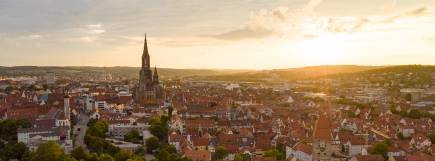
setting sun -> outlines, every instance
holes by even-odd
[[[338,64],[342,64],[344,59],[345,61],[347,57],[346,54],[345,44],[344,40],[340,36],[324,34],[318,37],[310,39],[304,40],[298,43],[295,48],[295,52],[301,57],[302,61],[310,63],[307,65],[316,65],[321,64],[325,65]]]

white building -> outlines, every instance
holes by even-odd
[[[52,141],[56,142],[61,145],[61,146],[67,154],[68,153],[73,149],[73,146],[72,141],[69,135],[70,131],[71,130],[67,127],[57,127],[53,128],[34,128],[18,129],[17,136],[18,138],[18,142],[21,142],[25,144],[31,151],[36,150],[40,143],[46,142],[48,141]]]
[[[111,142],[112,144],[113,145],[119,148],[129,152],[133,153],[138,150],[138,149],[142,147],[142,145],[140,144],[136,144],[113,139],[106,139],[106,140]]]
[[[124,138],[124,136],[128,134],[130,131],[135,130],[141,135],[143,135],[144,131],[148,131],[150,125],[146,124],[128,125],[116,124],[113,124],[109,125],[109,133],[112,137],[117,138]]]
[[[106,101],[95,101],[95,107],[101,110],[105,110],[110,108],[110,107]]]
[[[292,147],[286,147],[286,159],[292,160],[296,159],[298,161],[312,161],[312,147],[309,146],[301,143],[298,143]]]

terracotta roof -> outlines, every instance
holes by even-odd
[[[197,151],[191,150],[186,150],[184,154],[186,157],[192,159],[192,161],[211,161],[211,155],[210,151],[206,150],[195,150]]]
[[[293,149],[304,152],[305,153],[311,155],[312,153],[312,147],[304,144],[302,143],[297,143],[294,147]]]
[[[411,154],[406,156],[406,160],[409,161],[434,161],[435,159],[435,157],[433,157],[423,153],[419,153],[415,154]]]
[[[274,157],[268,157],[254,156],[256,157],[252,158],[252,161],[276,161],[276,158]]]
[[[206,138],[200,137],[202,138],[198,137],[193,137],[192,140],[193,145],[196,146],[208,146],[209,144],[209,140]]]
[[[331,131],[331,123],[329,119],[325,117],[321,116],[317,121],[315,127],[313,136],[315,140],[316,139],[329,140],[332,138]]]
[[[363,155],[365,156],[358,155],[360,156],[356,156],[357,161],[384,161],[385,159],[380,155]]]

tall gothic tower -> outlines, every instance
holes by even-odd
[[[148,50],[146,35],[145,33],[145,35],[144,46],[142,58],[142,66],[139,75],[139,84],[136,90],[136,103],[137,103],[143,106],[152,105],[157,103],[157,99],[160,99],[162,96],[162,87],[160,86],[157,72],[157,68],[155,68],[154,72],[154,76],[153,74],[150,65],[150,56]]]

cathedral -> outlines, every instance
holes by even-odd
[[[142,66],[139,75],[139,83],[136,89],[135,99],[136,103],[140,104],[142,106],[149,106],[158,105],[157,100],[162,98],[163,96],[163,90],[159,83],[159,79],[156,66],[153,73],[150,67],[150,57],[148,51],[146,36],[145,34],[144,46],[142,58]]]

